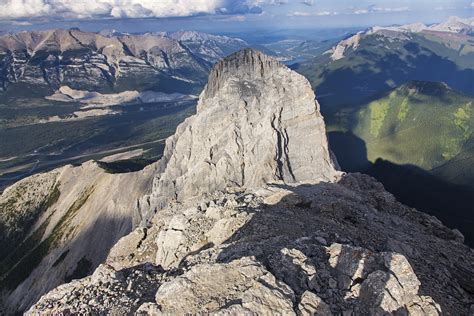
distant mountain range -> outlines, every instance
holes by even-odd
[[[474,35],[474,18],[467,18],[465,19],[453,16],[446,21],[441,23],[430,25],[426,25],[422,23],[416,23],[399,26],[387,27],[374,27],[370,29],[370,32],[375,32],[383,30],[393,31],[412,32],[433,31],[442,32],[459,33],[457,34]]]
[[[377,26],[369,28],[365,31],[359,32],[352,36],[342,41],[326,53],[331,53],[331,59],[334,60],[342,59],[344,56],[344,50],[350,48],[357,49],[362,36],[377,34],[386,36],[394,40],[398,39],[399,40],[407,39],[407,37],[402,35],[403,34],[407,35],[411,33],[419,33],[430,34],[430,32],[435,32],[430,35],[436,35],[440,36],[439,32],[444,33],[449,33],[463,35],[474,35],[474,18],[468,19],[462,19],[458,17],[451,17],[445,22],[428,26],[422,23],[415,23],[398,26],[393,26],[383,27]],[[452,35],[445,34],[445,36],[440,38],[447,40],[450,35],[452,40],[457,38]],[[465,47],[461,47],[460,53],[467,53]],[[463,39],[458,37],[458,40]]]
[[[465,20],[457,18],[450,18],[447,22],[434,25],[428,27],[422,24],[415,24],[393,27],[374,27],[346,38],[325,53],[298,66],[298,71],[304,74],[309,79],[316,90],[325,112],[333,112],[342,107],[365,101],[380,92],[386,92],[400,85],[412,80],[445,82],[451,87],[464,93],[474,95],[474,37],[472,36],[473,20]]]
[[[47,95],[65,85],[75,89],[103,92],[117,92],[129,90],[150,90],[166,92],[184,92],[197,91],[204,85],[207,74],[212,64],[227,54],[248,46],[246,42],[239,39],[196,32],[160,33],[151,33],[140,35],[123,34],[111,31],[100,34],[85,32],[76,29],[68,30],[59,30],[38,31],[28,31],[0,36],[0,88],[2,92],[17,96]]]
[[[171,38],[176,40],[188,47],[192,52],[201,58],[211,63],[215,63],[224,57],[245,47],[250,45],[242,39],[199,32],[193,31],[180,31],[174,33],[166,34]]]

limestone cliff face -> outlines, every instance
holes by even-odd
[[[330,158],[324,124],[315,96],[308,81],[302,76],[292,71],[275,60],[255,50],[245,49],[230,56],[215,65],[209,77],[208,83],[200,97],[196,115],[189,118],[178,127],[175,135],[167,140],[164,156],[160,162],[149,201],[151,209],[159,209],[172,200],[180,200],[205,193],[232,188],[254,188],[269,183],[281,181],[286,183],[305,182],[334,181],[338,174]]]

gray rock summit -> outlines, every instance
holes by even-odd
[[[26,314],[51,314],[173,315],[180,314],[251,315],[255,314],[306,315],[468,315],[474,311],[474,251],[462,243],[462,234],[446,227],[437,219],[401,204],[375,180],[363,174],[343,174],[335,170],[327,145],[325,127],[312,91],[306,79],[259,52],[245,49],[215,65],[206,88],[200,97],[197,114],[187,119],[168,140],[163,158],[146,172],[156,172],[150,195],[140,200],[141,210],[147,210],[147,226],[138,228],[118,241],[92,275],[60,286],[43,296]]]
[[[163,158],[159,163],[158,172],[154,181],[153,191],[149,199],[151,209],[159,209],[171,200],[181,200],[194,196],[219,190],[242,188],[256,188],[268,183],[281,181],[285,183],[331,181],[338,176],[330,157],[323,119],[319,111],[319,106],[309,83],[304,77],[292,71],[277,61],[253,49],[244,49],[226,58],[214,66],[210,74],[208,83],[200,97],[197,108],[197,114],[189,118],[178,127],[175,135],[168,139]]]
[[[211,71],[206,89],[204,91],[204,97],[207,98],[213,97],[218,91],[229,79],[237,77],[241,80],[253,80],[257,79],[264,80],[267,78],[270,79],[273,73],[279,68],[285,67],[276,60],[260,52],[250,48],[239,51],[225,58],[214,66]]]

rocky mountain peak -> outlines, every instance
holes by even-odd
[[[269,76],[277,69],[283,67],[278,61],[252,48],[248,48],[239,51],[223,59],[214,66],[210,74],[208,84],[204,93],[206,97],[212,97],[221,88],[221,84],[225,83],[230,77],[238,77],[242,79],[252,80],[253,79],[262,79]]]
[[[151,197],[146,197],[145,201],[150,202],[152,210],[159,209],[171,200],[178,200],[218,190],[224,190],[230,187],[249,188],[280,181],[285,183],[331,181],[338,175],[330,158],[324,123],[309,82],[302,76],[291,70],[270,57],[252,49],[244,49],[226,58],[215,65],[209,77],[209,81],[200,98],[196,115],[189,118],[178,127],[176,134],[167,140],[164,156],[158,164],[153,190]]]

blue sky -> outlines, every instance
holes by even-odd
[[[473,17],[474,1],[468,0],[421,0],[417,1],[401,0],[362,0],[358,1],[338,0],[0,0],[0,30],[8,31],[12,30],[59,27],[65,28],[74,27],[92,31],[113,28],[122,31],[136,32],[166,30],[193,29],[214,32],[250,31],[254,29],[310,29],[344,27],[362,27],[376,25],[404,24],[418,21],[428,23],[440,22],[450,16]]]

